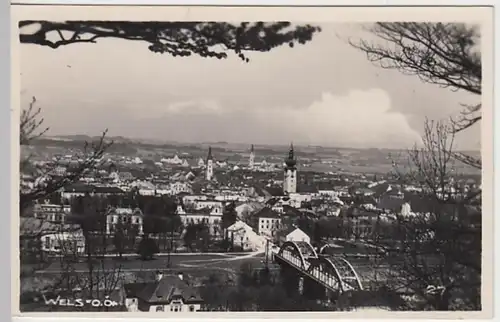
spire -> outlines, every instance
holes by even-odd
[[[209,147],[207,159],[208,160],[213,160],[212,151],[210,145]]]
[[[290,149],[288,154],[288,158],[285,161],[286,165],[289,167],[294,167],[296,164],[296,160],[294,154],[294,152],[293,143],[290,144]]]

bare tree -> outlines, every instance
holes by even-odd
[[[28,145],[32,140],[42,136],[50,129],[48,127],[42,128],[44,120],[45,119],[41,118],[40,119],[41,107],[35,108],[36,98],[32,96],[32,100],[29,104],[29,107],[21,112],[20,127],[20,145]]]
[[[385,69],[395,69],[405,74],[417,76],[424,82],[448,88],[454,91],[462,90],[472,94],[482,95],[482,67],[479,43],[481,39],[479,26],[456,23],[380,22],[379,22],[368,28],[371,33],[377,37],[380,42],[371,42],[364,40],[350,41],[351,45],[365,53],[370,61]],[[481,103],[470,106],[462,105],[463,109],[459,117],[451,120],[452,126],[449,131],[456,133],[469,128],[481,120]],[[463,162],[477,168],[481,168],[481,160],[462,153],[453,152],[454,157]]]
[[[19,21],[20,35],[20,42],[24,44],[32,44],[49,47],[54,49],[71,44],[80,43],[95,43],[102,38],[112,38],[144,42],[148,44],[148,49],[152,52],[182,57],[194,54],[203,57],[223,59],[227,57],[228,51],[233,53],[246,62],[250,60],[244,55],[244,51],[255,51],[266,52],[283,45],[287,44],[292,48],[296,43],[304,44],[312,39],[313,34],[320,31],[319,27],[308,25],[294,26],[289,22],[244,22],[237,24],[222,22],[183,22],[179,21],[167,22],[99,21],[65,21],[61,22],[33,20]]]
[[[61,188],[77,181],[83,176],[94,169],[100,162],[106,150],[114,142],[105,140],[107,132],[106,129],[99,138],[93,142],[85,142],[85,143],[78,156],[79,161],[64,176],[54,175],[54,169],[61,165],[57,160],[50,166],[41,173],[37,173],[41,179],[31,189],[24,189],[20,191],[20,207],[21,213],[35,201],[49,196],[54,193],[58,192]],[[21,113],[20,128],[20,144],[23,146],[31,145],[33,141],[45,134],[50,129],[47,127],[43,127],[44,120],[41,116],[41,108],[35,108],[36,99],[34,96],[28,108]],[[30,164],[30,158],[29,156],[20,160],[20,171],[26,170]]]
[[[473,201],[481,192],[464,193],[455,189],[454,181],[457,176],[453,164],[453,133],[442,123],[427,122],[424,133],[422,149],[416,147],[409,151],[409,162],[410,170],[404,173],[398,170],[403,182],[421,187],[422,192],[413,195],[411,202],[413,212],[407,213],[401,212],[392,226],[393,246],[388,248],[388,260],[392,267],[392,276],[387,282],[392,290],[405,292],[412,300],[408,300],[407,307],[411,309],[422,310],[481,310],[481,206],[473,206]]]

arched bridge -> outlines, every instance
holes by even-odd
[[[313,280],[323,286],[327,289],[336,293],[341,293],[349,291],[363,290],[361,280],[353,267],[346,259],[339,257],[323,255],[316,252],[312,245],[304,241],[296,241],[298,242],[286,241],[274,255],[274,260],[280,264],[287,264],[297,270],[303,276]]]

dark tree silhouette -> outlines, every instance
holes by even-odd
[[[113,243],[115,247],[116,252],[119,254],[119,258],[121,259],[127,247],[127,231],[122,221],[120,220],[116,226],[113,238]]]
[[[226,229],[229,227],[234,224],[237,220],[236,203],[232,202],[225,206],[222,216],[221,220],[221,224],[224,231]]]
[[[416,75],[424,82],[437,85],[457,91],[462,90],[472,94],[482,95],[482,67],[480,47],[480,31],[478,26],[458,23],[432,23],[398,22],[392,23],[380,22],[370,26],[369,31],[382,41],[378,43],[363,40],[357,41],[350,41],[351,45],[365,52],[369,60],[386,69],[395,69],[405,74]],[[462,106],[463,110],[458,118],[451,120],[453,125],[451,131],[455,133],[469,128],[481,120],[481,103],[470,106]],[[481,160],[461,153],[454,153],[455,158],[476,168],[481,168]]]
[[[206,251],[210,245],[211,239],[210,232],[210,228],[207,224],[203,223],[196,223],[194,224],[188,224],[185,228],[183,239],[186,247],[192,250],[195,248],[202,251]]]
[[[71,44],[80,43],[94,43],[103,38],[115,38],[134,41],[141,41],[147,43],[150,51],[157,53],[166,53],[175,56],[189,56],[193,54],[205,57],[223,59],[227,57],[227,53],[231,52],[239,56],[243,61],[250,61],[242,52],[249,51],[255,51],[266,52],[283,45],[287,44],[292,48],[296,43],[304,44],[312,39],[313,34],[320,31],[319,27],[308,25],[294,26],[289,22],[243,22],[239,24],[223,22],[160,22],[156,21],[144,22],[122,21],[66,21],[62,22],[34,20],[19,21],[20,35],[20,42],[24,44],[33,44],[50,47],[54,49]],[[35,32],[28,32],[34,28]],[[50,39],[52,34],[56,37]]]
[[[138,248],[137,252],[142,260],[149,260],[153,259],[154,255],[158,253],[159,253],[159,248],[154,239],[153,239],[146,235],[144,235],[138,246]]]

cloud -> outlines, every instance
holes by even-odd
[[[219,114],[224,111],[220,107],[215,101],[211,100],[199,100],[195,101],[189,101],[179,102],[173,103],[167,106],[166,111],[167,113],[178,114],[180,113],[192,115],[195,114]]]
[[[320,99],[303,109],[279,109],[265,110],[259,109],[255,111],[255,119],[259,124],[264,124],[268,127],[277,126],[288,139],[305,143],[314,144],[360,147],[406,147],[420,140],[420,134],[411,128],[405,116],[398,112],[391,111],[391,105],[390,98],[385,91],[377,89],[363,91],[357,90],[350,91],[345,95],[334,95],[330,93],[324,93]]]
[[[376,147],[405,148],[411,146],[420,139],[419,133],[411,128],[404,114],[391,110],[391,102],[387,93],[379,89],[365,90],[353,90],[344,95],[334,95],[326,92],[316,101],[302,108],[281,107],[269,108],[264,107],[244,108],[233,106],[223,106],[212,101],[186,102],[170,104],[163,117],[154,122],[151,118],[141,120],[145,125],[160,121],[163,126],[149,126],[149,132],[140,135],[153,134],[150,129],[157,128],[155,135],[173,140],[198,142],[215,141],[243,142],[261,144],[286,144],[292,141],[302,144],[355,147]]]

